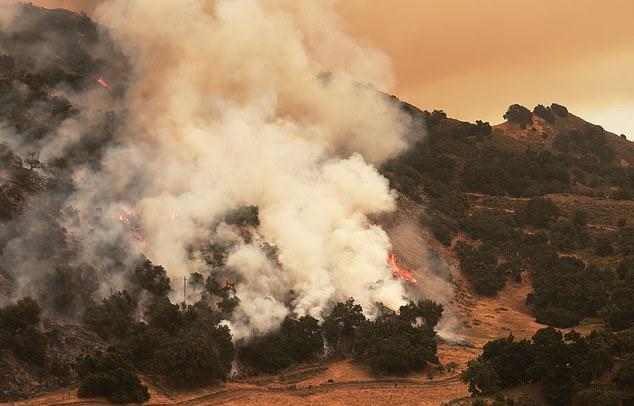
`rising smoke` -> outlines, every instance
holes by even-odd
[[[173,282],[193,272],[210,275],[217,271],[200,257],[192,254],[191,246],[206,241],[231,247],[222,274],[231,273],[241,302],[229,323],[236,338],[275,329],[287,314],[320,316],[335,301],[353,297],[371,314],[376,302],[395,309],[406,301],[401,282],[393,278],[385,261],[391,249],[389,237],[381,228],[368,222],[368,215],[393,210],[396,204],[386,179],[374,167],[408,147],[408,118],[391,99],[376,90],[390,87],[390,64],[384,55],[345,36],[331,1],[257,0],[111,0],[100,5],[94,14],[130,62],[129,86],[117,109],[125,111],[125,120],[117,128],[117,140],[104,153],[98,165],[83,165],[74,172],[75,191],[66,202],[65,228],[82,242],[82,261],[98,268],[119,266],[121,259],[107,258],[111,248],[126,243],[130,259],[142,252],[154,262],[164,265]],[[229,212],[243,206],[257,206],[259,222],[247,239],[222,221]],[[100,294],[124,287],[124,280],[113,276],[101,280]],[[142,235],[142,241],[130,235],[129,218],[122,211],[139,217],[134,232]],[[43,150],[53,155],[66,147],[63,137]],[[83,93],[83,102],[89,102],[93,95]],[[179,289],[172,299],[184,300]]]

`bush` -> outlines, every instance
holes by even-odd
[[[527,126],[532,125],[532,112],[526,108],[518,104],[514,104],[509,107],[503,118],[513,123],[519,124],[522,128],[526,128]]]

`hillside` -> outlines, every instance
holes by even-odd
[[[90,404],[106,402],[94,388],[112,387],[110,401],[146,401],[150,404],[372,404],[471,405],[470,392],[492,403],[496,395],[516,400],[516,404],[592,404],[592,396],[631,399],[634,310],[634,143],[572,114],[564,106],[510,107],[502,124],[469,123],[450,118],[442,111],[427,112],[393,97],[380,96],[409,118],[411,147],[378,167],[397,197],[396,211],[371,217],[366,229],[381,226],[388,234],[397,263],[412,274],[416,282],[400,281],[412,302],[396,310],[377,304],[373,320],[354,301],[333,303],[317,318],[287,314],[279,331],[234,341],[227,321],[246,300],[227,259],[237,244],[261,247],[272,265],[282,266],[278,248],[262,240],[259,208],[241,203],[211,224],[225,240],[206,240],[203,234],[188,246],[188,257],[204,264],[206,273],[190,272],[184,281],[170,279],[168,270],[136,251],[144,247],[143,214],[121,204],[115,222],[123,237],[108,239],[97,231],[113,215],[98,207],[71,207],[80,182],[104,166],[119,164],[101,158],[123,145],[122,123],[128,118],[126,99],[132,68],[104,29],[84,15],[23,5],[0,10],[4,16],[19,11],[24,18],[0,29],[0,340],[0,402],[25,399],[24,404]],[[495,342],[510,335],[519,340],[526,367],[508,380],[504,366],[515,363],[516,342]],[[70,228],[89,218],[91,241],[80,241]],[[251,298],[261,313],[271,298]],[[89,243],[96,256],[87,258],[79,247]],[[161,218],[171,225],[180,215],[176,210]],[[297,300],[296,291],[285,296],[289,303]],[[555,351],[561,364],[551,365]],[[262,267],[262,273],[280,269]]]

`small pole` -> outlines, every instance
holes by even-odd
[[[183,301],[186,307],[187,304],[187,297],[186,299],[187,293],[187,288],[186,290],[187,284],[187,279],[185,275],[184,278],[184,284],[183,288],[184,292],[184,299]]]

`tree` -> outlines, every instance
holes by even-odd
[[[525,223],[532,226],[540,228],[547,228],[550,224],[559,214],[559,209],[550,199],[538,197],[529,200],[521,215]]]
[[[434,329],[440,320],[444,309],[442,305],[428,299],[423,299],[415,303],[410,301],[408,304],[400,307],[399,312],[400,318],[411,323],[416,323],[420,319],[430,328]]]
[[[12,350],[15,355],[24,361],[38,365],[43,365],[46,359],[47,341],[45,336],[36,327],[39,322],[41,310],[37,302],[30,298],[23,298],[13,305],[0,309],[0,348],[6,348]]]
[[[513,336],[509,335],[508,337],[488,342],[483,348],[482,358],[492,365],[500,379],[500,383],[505,387],[513,386],[529,382],[528,371],[534,363],[533,354],[530,341],[525,340],[519,341],[515,341]]]
[[[105,397],[113,403],[141,403],[149,400],[148,388],[141,383],[131,362],[124,355],[110,351],[104,352],[98,352],[78,360],[76,368],[80,381],[80,386],[78,392],[78,397]]]
[[[340,302],[336,304],[331,312],[325,319],[322,326],[326,340],[330,345],[335,347],[343,341],[349,340],[353,337],[355,329],[365,321],[365,317],[361,306],[354,303],[354,299],[350,298],[344,303]]]
[[[629,389],[634,388],[634,353],[631,353],[625,358],[620,366],[615,373],[613,379],[614,383],[621,389]]]
[[[294,363],[304,362],[316,359],[323,350],[323,344],[322,331],[316,319],[310,316],[303,316],[297,320],[286,318],[278,331],[261,336],[255,337],[240,346],[239,351],[240,358],[250,366],[261,372],[274,373],[288,367]]]
[[[575,396],[575,403],[581,406],[607,406],[622,405],[623,393],[617,391],[611,390],[603,385],[597,384],[580,391]]]
[[[506,112],[503,117],[510,122],[519,124],[523,129],[532,124],[532,112],[526,108],[517,104],[515,104],[510,106]]]
[[[456,244],[456,252],[460,261],[461,270],[472,285],[476,293],[484,295],[494,295],[505,286],[506,279],[506,275],[502,268],[497,265],[497,258],[490,244],[484,244],[476,249],[462,240]]]
[[[155,299],[148,307],[146,311],[146,316],[150,327],[162,330],[172,335],[176,335],[179,331],[185,327],[186,322],[185,318],[178,305],[172,304],[167,297],[161,297]]]
[[[570,363],[570,350],[563,341],[563,337],[561,332],[550,327],[537,331],[533,337],[534,358],[535,362],[528,371],[529,375],[534,379],[542,381],[545,398],[552,404],[557,405],[565,405],[569,404],[571,395],[572,369]]]
[[[568,109],[564,106],[554,103],[552,103],[550,107],[553,113],[558,116],[564,118],[568,117]]]
[[[303,362],[315,359],[323,350],[323,346],[322,331],[316,319],[310,316],[303,316],[297,320],[286,318],[281,327],[280,332],[282,336],[283,345],[290,356],[295,362]]]
[[[164,342],[157,351],[155,355],[155,363],[166,376],[171,384],[183,388],[192,388],[204,386],[214,381],[225,380],[227,375],[231,368],[231,361],[233,357],[233,348],[229,331],[227,327],[218,327],[211,330],[212,334],[205,336],[198,336],[187,334],[181,334]]]
[[[275,373],[288,367],[294,362],[284,347],[282,335],[273,333],[268,335],[252,337],[248,342],[242,344],[238,349],[238,355],[240,359],[251,367],[258,371],[268,373]]]
[[[544,106],[540,104],[535,107],[533,111],[533,114],[543,119],[547,122],[553,124],[555,121],[555,115],[551,110],[551,109]]]
[[[166,271],[161,265],[153,265],[151,261],[145,258],[135,267],[131,281],[140,288],[145,290],[156,296],[165,296],[171,289],[170,280],[166,273]]]
[[[608,238],[602,237],[601,237],[597,239],[596,254],[599,256],[608,256],[612,254],[613,252],[613,248],[611,242]]]
[[[353,353],[356,361],[369,365],[375,374],[405,374],[415,371],[419,371],[429,362],[438,362],[436,355],[437,347],[436,334],[433,329],[425,325],[414,325],[409,321],[394,315],[378,317],[376,321],[366,321],[361,324],[355,333],[354,338]]]
[[[105,339],[109,339],[115,337],[124,337],[128,332],[134,321],[133,314],[136,308],[136,302],[125,292],[119,292],[106,299],[103,300],[101,304],[94,304],[89,306],[84,313],[84,321],[89,328],[94,331],[101,337]]]
[[[488,394],[500,390],[501,380],[495,369],[493,363],[479,358],[477,359],[468,361],[466,370],[461,373],[460,380],[469,385],[469,391],[473,394]]]
[[[587,213],[583,210],[579,209],[574,211],[572,218],[572,224],[579,227],[585,227],[587,224]]]

